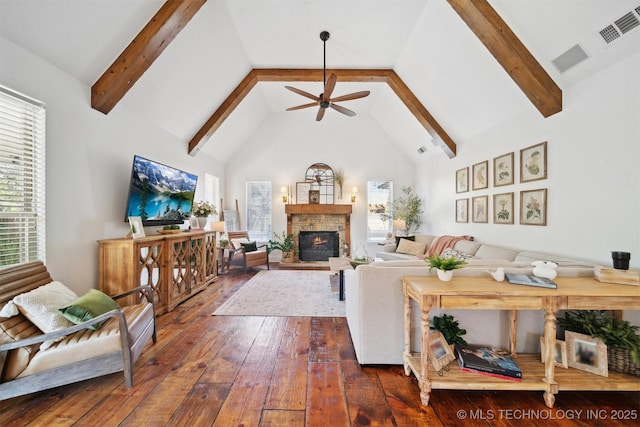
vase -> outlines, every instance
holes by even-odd
[[[207,225],[208,217],[197,217],[198,224],[199,228],[203,228]]]
[[[451,281],[453,276],[453,270],[446,270],[437,269],[437,274],[439,279],[446,282]]]
[[[630,252],[614,251],[613,250],[612,255],[613,265],[614,269],[628,270],[629,268],[630,256]]]

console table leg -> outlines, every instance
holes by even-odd
[[[411,350],[411,320],[412,314],[411,305],[411,301],[409,296],[405,294],[404,299],[404,365],[404,371],[406,376],[410,376],[411,370],[409,363],[409,359]]]
[[[421,391],[420,396],[423,405],[428,405],[431,388],[431,383],[428,376],[429,358],[429,335],[430,331],[429,318],[429,311],[428,310],[422,310],[421,315],[421,331],[422,335],[421,346],[421,378],[419,379],[419,383]]]
[[[544,394],[544,400],[547,407],[552,408],[555,402],[555,396],[558,392],[558,386],[554,379],[555,371],[554,350],[556,338],[556,315],[553,310],[547,309],[545,312],[544,337],[545,349],[544,355],[545,367],[545,376],[544,380],[547,384],[547,389]]]

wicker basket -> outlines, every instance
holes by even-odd
[[[608,369],[614,371],[636,376],[640,376],[640,362],[632,363],[630,359],[630,353],[628,349],[623,349],[613,348],[608,346],[607,349],[608,365]]]

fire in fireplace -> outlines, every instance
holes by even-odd
[[[329,257],[339,257],[339,233],[336,231],[299,231],[299,242],[298,246],[299,250],[299,257],[300,261],[327,261]]]

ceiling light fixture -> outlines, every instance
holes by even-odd
[[[337,76],[332,72],[327,79],[326,74],[326,41],[330,38],[330,33],[326,31],[322,31],[319,38],[323,41],[324,55],[323,80],[324,85],[323,92],[318,97],[309,93],[290,86],[285,86],[288,90],[313,100],[315,102],[288,108],[285,111],[292,111],[316,106],[320,107],[316,116],[316,121],[321,121],[327,108],[331,108],[344,114],[351,117],[356,115],[356,113],[346,108],[335,104],[337,102],[362,98],[369,95],[371,91],[361,91],[333,98],[331,96],[337,81]]]

